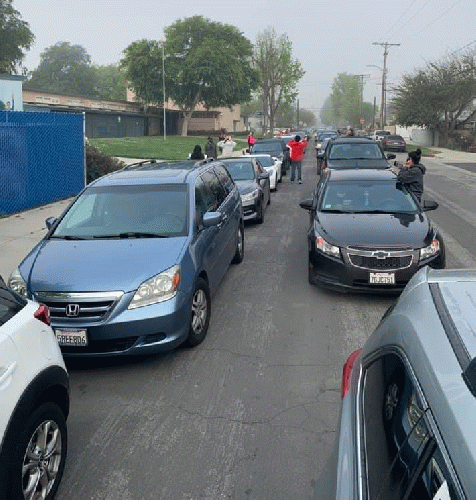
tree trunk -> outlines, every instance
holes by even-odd
[[[188,133],[188,124],[192,115],[194,110],[200,101],[201,95],[201,90],[200,87],[195,97],[192,105],[190,109],[181,108],[183,115],[182,131],[181,135],[182,137],[186,137]]]

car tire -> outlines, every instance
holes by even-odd
[[[260,201],[260,204],[259,213],[257,214],[256,221],[258,224],[262,224],[264,221],[264,212],[262,203]]]
[[[232,264],[237,264],[241,263],[244,257],[244,228],[242,224],[241,223],[238,230],[238,234],[236,251],[232,260]]]
[[[188,347],[194,347],[200,344],[204,339],[207,333],[210,319],[211,307],[211,300],[209,287],[207,282],[203,278],[198,278],[192,298],[191,305],[191,313],[189,331],[187,338],[185,342]]]
[[[59,406],[51,402],[47,402],[38,407],[27,420],[23,429],[19,436],[15,436],[15,445],[12,449],[12,455],[8,477],[10,482],[7,488],[7,499],[12,500],[23,500],[30,497],[37,487],[38,498],[52,499],[57,491],[64,470],[67,452],[67,432],[65,416]],[[33,488],[30,493],[24,492],[24,488]],[[46,444],[42,450],[42,444]],[[26,463],[30,467],[25,467]]]

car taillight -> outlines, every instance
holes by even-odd
[[[34,317],[48,326],[52,325],[51,324],[49,307],[44,304],[40,303],[39,307],[35,313],[34,312]]]
[[[361,353],[362,349],[360,348],[350,354],[343,367],[342,379],[341,388],[341,397],[344,398],[348,391],[350,387],[350,379],[354,362],[357,356]]]

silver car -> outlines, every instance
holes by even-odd
[[[476,434],[474,427],[476,416],[476,270],[434,270],[427,267],[419,271],[408,284],[396,303],[385,314],[377,328],[361,349],[351,354],[344,366],[342,381],[342,403],[334,449],[317,483],[314,499],[441,499],[476,499]]]

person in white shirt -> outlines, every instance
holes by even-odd
[[[233,141],[230,135],[226,136],[224,140],[218,142],[217,144],[220,149],[221,147],[221,156],[224,157],[231,156],[232,153],[235,146],[236,146],[236,142]]]

